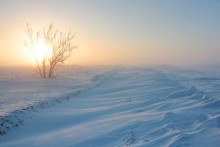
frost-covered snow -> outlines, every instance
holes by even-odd
[[[108,69],[90,69],[90,73],[82,70],[75,77],[76,70],[71,70],[59,78],[51,80],[29,79],[22,81],[11,79],[1,80],[6,86],[1,85],[6,91],[14,88],[21,104],[16,104],[10,91],[6,94],[1,88],[1,107],[2,116],[8,113],[13,117],[2,118],[3,121],[8,120],[13,123],[15,119],[22,121],[21,125],[10,128],[6,135],[0,136],[0,146],[37,146],[68,146],[97,147],[107,146],[111,147],[118,146],[177,146],[209,146],[216,147],[220,146],[220,70],[213,70],[218,68],[215,67],[210,68],[185,69],[175,68],[125,68],[106,70]],[[12,113],[3,105],[10,105],[9,101],[16,106],[13,110],[17,110],[23,105],[34,104],[39,101],[47,101],[49,104],[38,105],[32,108],[21,111],[16,111]],[[2,96],[8,96],[11,100],[5,100]],[[30,102],[26,102],[26,99],[32,95]],[[20,94],[18,85],[22,85]],[[53,102],[54,97],[59,103]],[[24,101],[22,95],[26,97]],[[39,94],[42,98],[37,98]]]
[[[95,84],[97,78],[104,73],[109,71],[105,68],[95,68],[72,66],[74,67],[63,68],[58,77],[51,79],[42,79],[37,75],[33,69],[29,68],[1,68],[0,71],[0,116],[1,116],[19,109],[29,107],[27,106],[39,104],[46,101],[56,99],[54,98],[59,98],[65,95],[71,94],[86,87],[87,86]]]

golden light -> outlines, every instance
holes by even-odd
[[[52,55],[52,50],[50,46],[45,43],[42,39],[39,39],[31,49],[29,47],[28,50],[26,50],[24,54],[25,54],[26,58],[30,63],[31,61],[31,64],[35,64],[37,59],[38,62],[42,62],[44,58],[45,60],[46,58],[49,59]]]
[[[51,56],[51,48],[42,40],[38,40],[35,46],[32,48],[33,58],[35,58],[39,61],[41,61],[45,58],[47,58]]]

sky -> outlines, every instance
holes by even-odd
[[[0,0],[0,66],[21,65],[28,65],[30,62],[27,56],[30,51],[24,46],[24,42],[26,34],[25,29],[25,25],[27,22],[36,30],[46,27],[51,23],[57,28],[65,32],[70,30],[75,33],[75,40],[79,46],[74,52],[69,62],[70,64],[95,65],[162,65],[168,64],[171,65],[220,64],[220,0],[61,0],[39,0],[35,1],[25,0]]]

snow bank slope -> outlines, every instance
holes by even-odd
[[[99,84],[108,77],[113,69],[109,68],[99,67],[65,67],[67,68],[62,68],[62,72],[59,77],[54,78],[50,79],[42,79],[33,73],[33,69],[29,68],[25,69],[21,68],[1,68],[0,71],[0,137],[6,134],[11,130],[23,124],[28,115],[32,115],[28,112],[38,111],[35,109],[47,107],[49,105],[53,105],[69,99],[95,86]]]
[[[154,70],[147,69],[127,69],[116,72],[106,81],[102,84],[86,92],[81,94],[74,98],[57,105],[38,110],[31,119],[26,120],[24,125],[19,127],[0,139],[0,146],[52,146],[80,146],[84,147],[119,146],[175,146],[211,146],[216,147],[220,145],[220,94],[216,92],[212,97],[205,90],[198,89],[197,85],[182,85],[178,78],[173,79],[165,74]]]

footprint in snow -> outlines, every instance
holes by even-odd
[[[130,146],[134,144],[135,140],[135,136],[133,132],[131,132],[127,134],[123,137],[124,145],[126,146]]]

